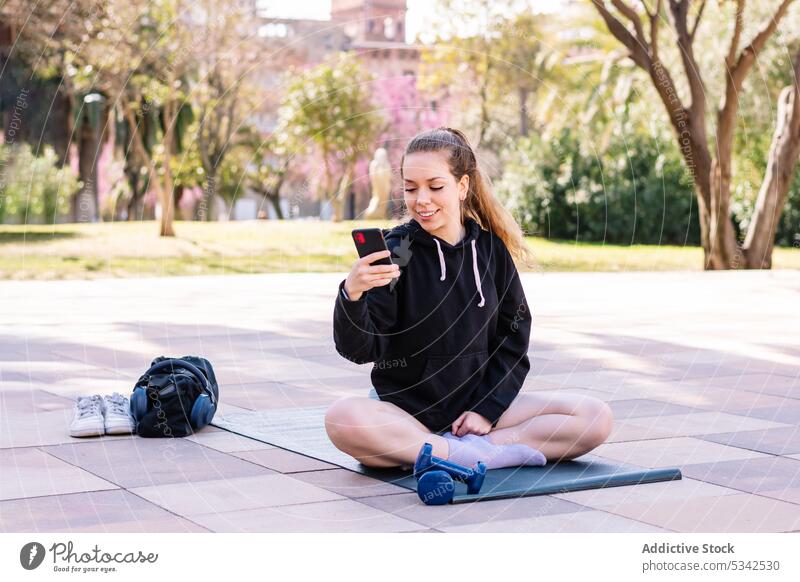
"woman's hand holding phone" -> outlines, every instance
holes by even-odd
[[[400,276],[400,268],[397,264],[385,265],[370,265],[374,261],[391,256],[391,251],[383,250],[361,257],[356,261],[345,282],[344,289],[351,300],[358,300],[364,292],[372,288],[387,285],[395,278]]]

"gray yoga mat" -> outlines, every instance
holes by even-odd
[[[548,464],[541,467],[519,467],[489,470],[480,493],[468,495],[465,484],[457,483],[452,503],[558,493],[590,489],[648,483],[682,479],[681,472],[676,468],[643,469],[624,464],[584,460],[574,460]],[[382,469],[367,467],[339,450],[330,442],[324,427],[325,406],[236,412],[215,416],[211,425],[248,437],[412,490],[416,490],[416,481],[411,471],[398,468]]]

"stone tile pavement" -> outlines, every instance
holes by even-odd
[[[358,366],[339,357],[332,344],[331,319],[336,286],[343,274],[256,275],[49,282],[0,282],[0,531],[31,532],[355,531],[360,532],[456,531],[461,532],[800,532],[800,272],[780,271],[731,273],[524,273],[526,294],[535,318],[530,350],[532,366],[524,391],[587,393],[607,401],[616,414],[612,437],[591,454],[644,467],[680,466],[684,476],[681,481],[439,507],[424,507],[411,491],[212,427],[186,439],[155,440],[126,436],[75,439],[66,434],[76,395],[129,390],[154,356],[200,354],[212,360],[220,382],[222,411],[322,405],[346,395],[367,395],[370,365]]]

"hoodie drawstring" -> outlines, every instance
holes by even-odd
[[[478,269],[477,260],[476,242],[474,238],[471,242],[472,249],[473,263],[473,271],[477,288],[481,298],[480,302],[478,303],[478,307],[483,307],[485,303],[485,299],[483,295],[480,280]]]
[[[446,273],[444,257],[438,240],[434,238],[435,243],[437,248],[440,264],[440,268],[441,272],[440,281],[444,281]]]
[[[478,303],[478,307],[483,307],[485,303],[485,299],[482,290],[478,269],[477,260],[476,241],[471,239],[472,254],[473,272],[477,289],[481,298],[480,302]],[[436,245],[439,259],[441,272],[440,281],[444,281],[446,276],[446,270],[444,258],[439,241],[434,237],[434,241]]]

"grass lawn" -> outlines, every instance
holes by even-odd
[[[310,221],[261,221],[209,223],[175,222],[176,238],[158,237],[156,222],[127,222],[88,224],[0,226],[0,279],[59,279],[285,272],[348,272],[357,256],[349,232],[356,227],[390,227],[394,221],[357,221],[336,223]],[[655,246],[626,246],[546,240],[530,236],[529,241],[539,262],[534,271],[636,271],[701,270],[702,252],[699,247]],[[776,269],[800,269],[800,249],[776,249],[773,260]]]

